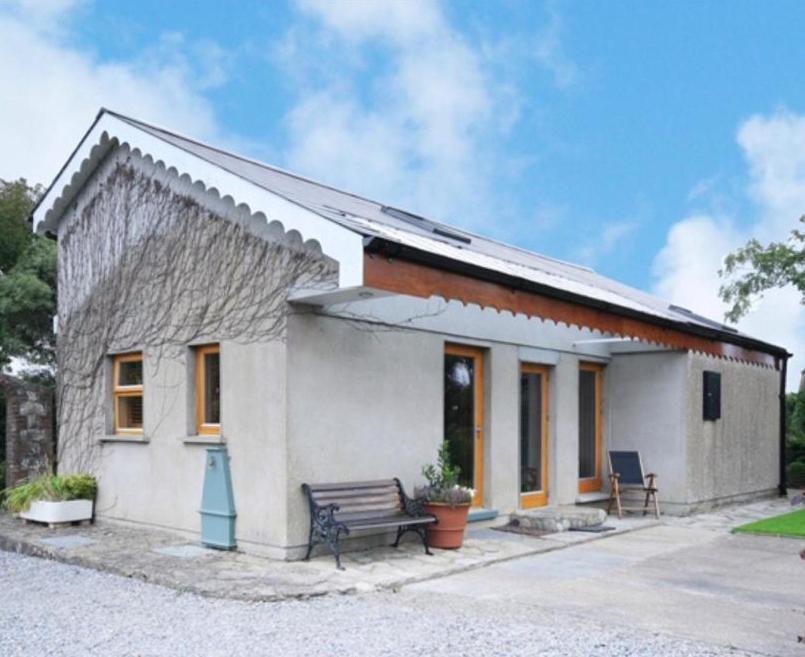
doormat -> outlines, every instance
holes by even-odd
[[[540,529],[525,527],[519,524],[511,524],[490,528],[496,531],[506,532],[511,533],[530,536],[539,537],[555,533],[550,531]]]
[[[601,524],[599,525],[579,527],[572,527],[567,531],[574,531],[594,533],[600,533],[608,531],[613,531],[617,528]]]

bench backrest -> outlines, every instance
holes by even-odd
[[[402,511],[402,505],[399,485],[395,479],[384,480],[330,484],[305,485],[305,490],[316,504],[322,506],[330,504],[337,504],[340,508],[335,514],[335,518],[343,522],[358,520],[365,518],[380,518],[397,515]]]
[[[619,475],[619,483],[622,485],[638,485],[643,486],[645,482],[643,471],[642,463],[639,452],[635,451],[609,451],[609,455],[610,469],[611,473]]]

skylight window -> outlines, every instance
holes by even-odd
[[[463,234],[451,230],[447,227],[435,223],[421,216],[388,206],[383,206],[381,210],[384,213],[408,224],[430,233],[466,244],[471,244],[471,238]]]

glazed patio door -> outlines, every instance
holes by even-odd
[[[583,493],[600,491],[602,486],[601,468],[602,464],[603,421],[603,366],[595,363],[581,363],[579,377],[579,492]]]
[[[520,380],[520,505],[524,508],[545,506],[548,501],[548,368],[524,363],[521,367]]]
[[[483,384],[483,351],[477,348],[448,344],[445,348],[444,369],[444,438],[448,442],[453,463],[460,468],[459,481],[461,485],[468,486],[475,490],[473,506],[480,506],[483,502],[484,411],[483,406],[484,395]]]

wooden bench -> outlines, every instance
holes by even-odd
[[[402,535],[409,531],[417,533],[423,542],[426,554],[430,554],[425,526],[436,521],[434,516],[424,513],[419,503],[406,495],[399,478],[386,480],[322,484],[303,484],[302,488],[308,499],[310,511],[310,529],[308,547],[305,560],[309,560],[314,544],[325,542],[335,558],[337,568],[343,570],[340,559],[340,539],[342,535],[349,535],[352,531],[391,528],[398,529],[393,547],[398,547]]]

